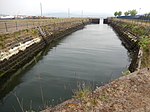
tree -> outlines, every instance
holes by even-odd
[[[132,10],[129,11],[129,12],[131,16],[135,16],[138,12],[134,9]]]
[[[122,12],[120,10],[118,13],[118,16],[121,16],[122,14]]]
[[[118,13],[117,10],[114,14],[115,18],[118,14]]]
[[[148,14],[148,18],[150,19],[150,11]]]
[[[127,11],[123,13],[125,14],[123,15],[127,16],[131,13],[128,11]]]
[[[150,12],[145,14],[144,13],[144,18],[149,19],[150,19]]]
[[[117,16],[121,16],[122,14],[122,12],[121,11],[117,12],[117,10],[114,14],[115,18]]]
[[[145,15],[144,13],[144,18],[146,18],[147,20],[148,16],[148,13],[146,13]]]

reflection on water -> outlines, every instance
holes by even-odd
[[[5,90],[1,92],[0,97],[1,95],[0,112],[6,112],[14,110],[21,111],[15,96],[14,94],[18,95],[17,96],[23,104],[25,109],[30,109],[31,106],[35,110],[40,110],[46,102],[46,105],[55,105],[65,100],[70,98],[73,94],[73,90],[77,88],[77,83],[80,82],[90,83],[93,87],[102,85],[120,76],[122,71],[127,69],[126,68],[129,64],[129,58],[127,54],[127,50],[122,46],[120,41],[117,36],[114,32],[109,26],[105,25],[88,25],[83,29],[71,34],[53,45],[49,46],[52,48],[47,48],[37,63],[32,65],[22,72],[15,77],[12,81],[9,86],[7,86]]]

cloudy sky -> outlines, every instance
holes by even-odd
[[[40,3],[42,3],[42,7],[44,15],[45,14],[50,13],[54,13],[67,12],[69,8],[71,13],[76,13],[81,14],[82,10],[83,10],[84,15],[91,13],[98,14],[102,15],[100,14],[112,15],[116,11],[121,11],[123,12],[128,10],[135,9],[141,13],[143,13],[150,12],[150,0],[0,0],[0,14],[5,14],[16,15],[20,14],[31,15],[40,15]]]

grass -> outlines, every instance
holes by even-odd
[[[93,110],[91,111],[95,111],[93,109],[99,105],[102,103],[100,102],[106,102],[110,99],[109,98],[107,95],[103,94],[102,95],[98,93],[100,92],[95,91],[94,92],[91,85],[86,85],[83,83],[84,84],[80,84],[77,89],[74,93],[74,94],[73,98],[76,100],[79,100],[80,104],[79,103],[79,107],[75,106],[72,108],[76,109],[73,111],[77,111],[81,110],[87,112]]]
[[[20,108],[22,112],[26,112],[25,111],[23,107],[23,104],[22,103],[16,94],[13,95],[15,96]]]
[[[21,110],[21,112],[36,112],[38,111],[34,111],[32,107],[32,99],[30,103],[29,109],[25,109],[24,107],[23,100],[20,100],[18,96],[17,97],[16,92],[14,95],[18,103],[19,107]],[[38,77],[39,81],[40,91],[41,96],[41,100],[43,104],[43,107],[42,108],[46,109],[44,108],[48,107],[45,102],[44,97],[43,91],[40,80],[41,80],[40,74]],[[14,111],[16,112],[16,110],[14,106],[13,107]]]
[[[142,37],[139,43],[139,44],[142,49],[143,53],[142,60],[141,65],[142,63],[142,68],[149,67],[150,67],[150,37],[146,36],[143,37],[143,39]]]
[[[92,90],[91,86],[86,86],[84,82],[83,84],[78,84],[78,89],[74,91],[74,96],[73,97],[80,100],[86,100],[91,92],[92,92]]]
[[[140,39],[139,44],[143,49],[145,52],[149,52],[150,48],[150,37],[146,36],[144,36]]]
[[[100,95],[99,97],[101,101],[106,102],[108,101],[108,96],[104,95]]]
[[[81,110],[87,111],[92,109],[95,106],[97,106],[98,102],[97,98],[93,98],[89,95],[92,95],[92,86],[89,85],[91,84],[85,85],[85,83],[81,84],[79,84],[78,83],[77,88],[74,92],[74,94],[73,98],[81,101],[83,105],[82,106]],[[18,96],[15,93],[14,95],[18,103],[19,107],[21,110],[21,112],[38,112],[34,110],[33,110],[32,106],[32,102],[31,101],[30,107],[29,109],[25,109],[23,104],[23,100],[20,100]],[[44,101],[43,90],[40,82],[41,101],[42,100],[44,110],[47,107],[51,107],[47,105],[46,106],[44,102],[46,101]],[[67,103],[67,107],[71,108],[69,109],[73,111],[78,107],[78,104],[72,103],[68,104]],[[16,112],[16,110],[14,106],[13,108],[15,112]],[[41,79],[40,76],[38,77],[39,81]]]
[[[128,70],[125,71],[121,73],[125,76],[130,74],[131,72]]]
[[[126,20],[122,19],[112,19],[113,22],[119,24],[121,27],[129,29],[134,33],[134,32],[141,35],[144,35],[150,32],[148,32],[150,24],[150,23],[148,23],[145,25],[146,24],[141,24],[141,21],[140,23],[138,22],[131,22],[131,20],[127,20],[126,18]]]
[[[145,67],[149,68],[150,66],[150,49],[149,51],[143,52],[143,54],[141,64],[141,68],[145,68]]]

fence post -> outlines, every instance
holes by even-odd
[[[27,29],[28,27],[28,21],[27,23]]]
[[[34,20],[33,22],[33,28],[34,26]]]
[[[6,32],[8,32],[7,23],[5,21],[5,26]]]
[[[17,20],[16,23],[16,30],[18,30],[17,24]]]
[[[53,29],[54,27],[53,31],[55,32],[55,21],[53,24]]]
[[[38,20],[38,24],[40,27],[40,22]]]

